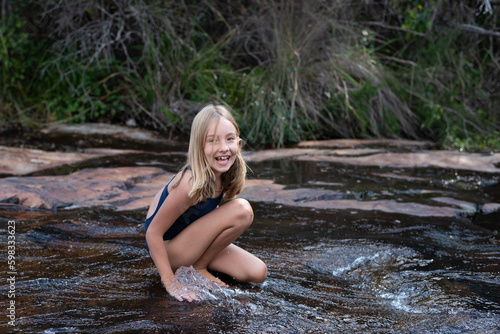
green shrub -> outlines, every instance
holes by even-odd
[[[499,50],[486,35],[460,31],[460,24],[465,23],[493,29],[499,25],[498,16],[479,14],[467,3],[436,1],[397,0],[378,2],[308,0],[280,1],[256,0],[228,5],[227,1],[153,2],[145,0],[75,1],[33,0],[25,3],[9,1],[15,10],[0,26],[0,123],[17,122],[40,125],[46,122],[121,122],[133,117],[142,126],[170,133],[187,133],[195,112],[208,102],[223,102],[234,108],[246,140],[252,144],[282,146],[308,139],[360,137],[427,138],[451,147],[474,149],[497,144],[500,131],[498,64]],[[26,25],[36,16],[46,22],[37,34],[27,35]]]
[[[34,73],[36,73],[40,62],[45,57],[45,44],[42,40],[38,43],[34,43],[24,29],[26,22],[21,19],[16,10],[8,15],[6,23],[0,19],[0,112],[0,124],[14,123],[26,121],[31,122],[30,110],[29,107],[33,100],[33,91],[37,89],[37,79]]]

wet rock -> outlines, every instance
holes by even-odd
[[[500,213],[500,204],[498,203],[487,203],[482,206],[481,211],[483,214],[487,214],[496,213],[494,212]]]
[[[118,210],[129,210],[142,209],[149,206],[154,196],[170,179],[171,175],[158,168],[144,167],[124,167],[120,168],[109,168],[87,169],[63,176],[13,177],[0,179],[0,187],[3,191],[0,195],[0,203],[12,203],[31,208],[44,209],[66,209],[84,207],[103,207],[114,208]]]
[[[436,198],[432,198],[432,200],[459,208],[464,211],[470,213],[474,213],[477,211],[477,207],[475,203],[473,203],[465,201],[447,197],[434,197]]]
[[[0,186],[2,190],[0,197],[0,203],[7,203],[20,205],[31,208],[44,209],[66,209],[86,207],[99,207],[112,208],[118,210],[132,210],[148,208],[154,196],[171,178],[173,174],[165,173],[162,169],[149,167],[123,167],[121,168],[107,168],[87,169],[63,176],[13,177],[0,179]],[[288,189],[283,185],[277,184],[269,180],[248,180],[247,185],[241,196],[251,201],[276,203],[285,205],[326,209],[375,210],[419,216],[454,216],[462,209],[445,206],[433,206],[414,203],[402,203],[392,200],[361,201],[348,198],[345,193],[329,190],[300,188],[296,189]]]
[[[49,135],[58,135],[62,134],[84,136],[106,136],[112,138],[121,140],[136,141],[152,143],[164,143],[166,139],[152,132],[143,129],[127,127],[117,125],[97,123],[85,123],[83,124],[60,124],[51,126],[40,131],[42,134]]]
[[[357,165],[386,167],[399,168],[441,168],[455,170],[466,170],[491,173],[500,173],[500,169],[494,165],[500,161],[500,153],[487,155],[472,153],[463,153],[447,151],[423,151],[425,152],[403,153],[393,153],[391,152],[371,155],[369,156],[344,158],[338,157],[311,157],[311,159],[301,158],[300,159],[311,161],[323,161],[343,163]]]
[[[276,149],[266,150],[247,152],[244,153],[244,157],[245,161],[250,162],[259,162],[272,160],[276,160],[290,158],[296,158],[300,156],[312,156],[321,154],[321,150],[317,149],[309,149],[291,148],[286,149]]]
[[[0,146],[0,153],[2,157],[0,164],[0,174],[17,175],[25,175],[47,169],[75,163],[90,159],[113,155],[133,153],[135,151],[127,150],[99,149],[100,148],[91,149],[81,152],[54,152],[35,149],[31,149],[12,147]]]
[[[69,175],[56,176],[10,177],[0,179],[0,202],[5,205],[44,209],[66,209],[80,207],[104,207],[119,210],[132,210],[148,208],[154,196],[170,179],[171,175],[160,168],[146,167],[122,167],[120,168],[97,168],[80,170]],[[248,180],[246,188],[241,196],[255,202],[270,202],[284,205],[325,209],[350,210],[371,210],[419,216],[452,217],[458,215],[470,215],[478,211],[477,204],[448,197],[437,195],[423,203],[414,203],[401,199],[386,191],[380,191],[381,199],[374,196],[356,198],[340,184],[329,182],[313,181],[308,183],[313,187],[289,188],[269,180]],[[496,166],[500,160],[500,154],[483,155],[442,151],[428,151],[400,153],[370,148],[353,149],[351,148],[341,149],[291,148],[276,150],[266,150],[246,153],[245,158],[254,162],[267,160],[286,159],[353,164],[384,167],[436,167],[454,169],[467,169],[485,172],[500,172]],[[0,173],[21,175],[94,158],[119,154],[141,153],[140,151],[99,149],[92,149],[82,152],[51,152],[0,146],[0,150],[4,158],[0,167]],[[393,180],[404,179],[410,182],[430,182],[428,178],[416,177],[382,170],[368,173],[369,175]],[[480,213],[487,214],[499,210],[495,203],[485,203]],[[418,193],[423,194],[424,190],[419,189]],[[341,188],[333,191],[332,187]],[[490,202],[497,202],[493,197]],[[323,185],[328,189],[321,189]]]
[[[354,155],[350,148],[347,155],[341,150],[318,149],[304,148],[294,148],[289,149],[266,150],[247,153],[244,158],[249,162],[260,162],[268,160],[275,160],[288,158],[300,161],[327,162],[363,166],[372,166],[396,168],[441,168],[455,170],[466,170],[490,173],[500,173],[500,153],[489,154],[467,153],[448,151],[429,151],[407,152],[381,152],[377,150],[368,155],[366,151],[361,151],[359,155]]]
[[[399,202],[392,200],[362,201],[347,198],[343,193],[326,190],[301,188],[297,189],[285,189],[285,186],[276,184],[269,180],[248,180],[242,196],[250,201],[263,202],[271,202],[285,205],[323,209],[356,210],[373,210],[417,216],[428,217],[453,217],[462,211],[454,207],[439,206],[433,206],[414,203]]]
[[[368,147],[374,147],[378,148],[383,147],[412,150],[419,149],[428,149],[433,148],[437,145],[432,142],[428,141],[401,140],[399,139],[350,139],[333,139],[335,140],[313,141],[306,141],[299,144],[298,147],[305,148],[345,148],[354,148],[358,149]]]
[[[253,162],[258,162],[291,158],[297,159],[303,157],[320,157],[339,156],[343,157],[362,156],[378,153],[383,153],[384,151],[380,149],[361,148],[359,149],[337,149],[333,150],[309,148],[285,148],[283,149],[277,149],[265,150],[249,152],[245,152],[244,157],[246,161]]]

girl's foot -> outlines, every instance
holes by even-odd
[[[206,268],[201,268],[203,269],[195,269],[198,274],[202,275],[211,281],[215,282],[217,284],[222,287],[228,287],[229,285],[225,283],[221,280],[210,273]]]

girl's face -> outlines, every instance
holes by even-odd
[[[235,161],[239,145],[239,139],[236,133],[236,129],[232,123],[225,118],[221,117],[220,119],[213,120],[210,125],[206,136],[204,150],[206,158],[216,177],[220,177],[221,174],[228,171]]]

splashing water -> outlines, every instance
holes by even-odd
[[[180,267],[176,272],[172,284],[180,286],[181,296],[183,292],[188,293],[189,291],[193,292],[194,291],[197,298],[201,301],[218,300],[226,298],[232,295],[232,291],[227,288],[222,287],[215,282],[198,273],[192,266],[188,267]]]

